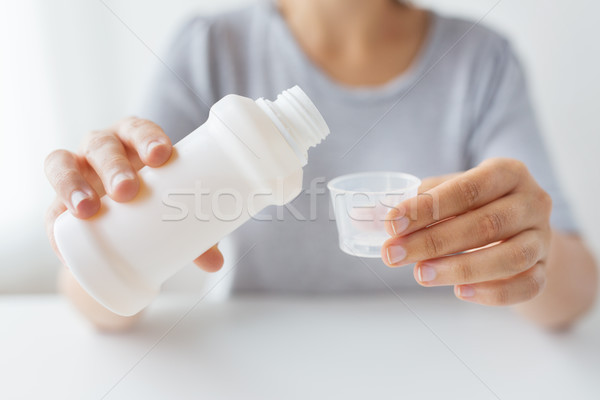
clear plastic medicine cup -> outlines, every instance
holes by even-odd
[[[330,192],[339,236],[339,245],[341,250],[351,255],[360,257],[377,258],[381,257],[381,246],[390,236],[386,233],[384,224],[389,211],[403,201],[416,196],[421,183],[420,179],[410,174],[395,172],[365,172],[340,176],[330,181],[327,186]]]

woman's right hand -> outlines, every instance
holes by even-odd
[[[125,202],[134,198],[139,189],[139,181],[136,172],[144,166],[159,167],[169,159],[172,151],[172,145],[169,138],[158,125],[150,121],[129,116],[106,130],[93,131],[87,135],[79,152],[75,153],[65,150],[56,150],[49,154],[45,161],[45,173],[57,195],[46,215],[46,230],[52,246],[59,258],[63,260],[56,246],[53,232],[56,218],[67,209],[77,218],[86,219],[96,214],[100,208],[100,197],[106,194],[118,202]],[[193,261],[206,272],[214,272],[220,269],[223,263],[222,255],[216,245]]]

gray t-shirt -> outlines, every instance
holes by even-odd
[[[330,217],[329,198],[324,189],[327,181],[339,175],[362,171],[385,170],[409,172],[422,178],[465,170],[490,157],[511,157],[524,161],[542,187],[550,193],[554,202],[552,225],[558,229],[575,232],[576,226],[553,173],[551,164],[534,118],[522,70],[508,42],[496,33],[472,22],[433,14],[431,30],[420,54],[410,70],[385,85],[375,87],[353,88],[335,82],[305,55],[273,2],[263,1],[241,10],[209,17],[195,17],[183,26],[165,56],[139,115],[157,122],[175,142],[203,123],[208,115],[208,107],[227,94],[233,93],[253,98],[264,97],[272,100],[283,90],[297,84],[310,96],[328,123],[332,133],[325,141],[309,151],[309,163],[304,169],[304,186],[307,190],[291,203],[291,208],[269,207],[259,217],[272,216],[272,221],[250,221],[231,235],[239,256],[245,254],[235,272],[233,291],[256,291],[290,293],[314,293],[387,290],[385,284],[365,266],[364,261],[391,287],[414,285],[411,268],[388,269],[380,260],[358,259],[339,251],[335,223]],[[311,193],[322,192],[316,196],[316,210],[310,211]],[[317,190],[308,190],[314,178]]]

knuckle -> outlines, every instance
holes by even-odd
[[[444,248],[445,246],[442,239],[437,235],[432,232],[425,231],[424,242],[426,256],[429,258],[434,258],[444,254]]]
[[[126,169],[126,161],[122,155],[118,153],[111,153],[104,158],[102,168],[112,173],[115,170],[122,170]]]
[[[113,143],[114,139],[111,135],[101,131],[92,131],[88,136],[84,150],[85,155],[88,156],[94,152],[95,150],[100,149],[104,147]]]
[[[492,302],[496,305],[505,305],[509,304],[510,300],[510,291],[507,286],[504,286],[497,288],[493,294]]]
[[[502,158],[501,161],[503,167],[508,170],[512,171],[516,173],[521,173],[527,170],[527,168],[523,162],[519,160],[510,158]]]
[[[490,242],[496,240],[500,235],[503,230],[506,223],[505,218],[498,213],[490,213],[483,216],[480,220],[479,232],[481,237]]]
[[[518,181],[520,177],[524,175],[528,170],[525,164],[521,161],[516,159],[510,158],[496,158],[494,167],[496,170],[500,170],[506,175],[511,175],[512,179]]]
[[[537,258],[537,254],[538,252],[535,246],[531,246],[530,244],[518,244],[511,247],[510,250],[511,254],[510,258],[514,267],[518,270],[524,267],[528,267],[534,264]]]
[[[436,212],[436,208],[434,199],[432,195],[428,193],[419,194],[418,198],[420,203],[417,209],[419,215],[413,216],[416,218],[423,218],[429,220],[435,220]]]
[[[481,189],[480,184],[475,181],[471,179],[461,179],[456,182],[456,186],[458,193],[459,198],[460,198],[466,207],[471,207],[476,204],[479,199],[481,195]]]
[[[129,118],[125,120],[125,126],[130,129],[143,131],[144,130],[153,130],[157,128],[158,127],[156,124],[149,120],[135,117],[129,117]]]
[[[58,149],[49,153],[46,157],[44,162],[44,166],[46,170],[54,163],[64,159],[69,156],[70,152],[66,150],[62,149]]]
[[[474,281],[475,275],[474,271],[471,265],[465,263],[456,265],[453,272],[456,278],[461,283],[470,283]]]

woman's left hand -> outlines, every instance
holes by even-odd
[[[551,232],[549,220],[552,206],[551,198],[535,181],[523,163],[514,159],[497,158],[484,161],[479,166],[460,174],[452,175],[438,185],[400,204],[389,212],[386,223],[386,229],[393,238],[387,240],[382,249],[382,258],[391,268],[417,262],[414,269],[415,279],[423,286],[454,285],[455,295],[461,299],[487,305],[510,305],[530,300],[540,293],[545,284],[546,278],[545,266],[550,242]],[[437,184],[438,178],[432,178]]]

